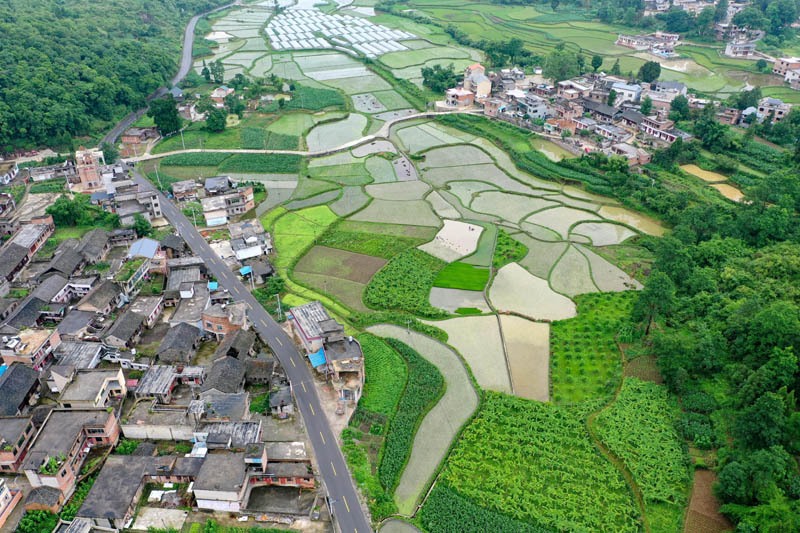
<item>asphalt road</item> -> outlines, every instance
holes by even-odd
[[[291,383],[297,405],[303,417],[309,438],[315,453],[318,469],[323,478],[329,495],[334,502],[333,509],[342,533],[365,533],[372,530],[359,502],[354,485],[335,437],[331,431],[315,390],[310,370],[291,339],[254,298],[247,288],[224,264],[191,223],[171,201],[159,192],[160,203],[164,214],[195,254],[204,260],[207,268],[217,279],[220,285],[238,301],[244,301],[249,307],[248,315],[256,331],[270,347],[284,369]],[[146,190],[155,189],[147,179],[134,170],[134,181]]]
[[[171,79],[171,85],[175,86],[181,82],[189,72],[193,62],[192,60],[194,32],[196,25],[200,18],[208,14],[225,9],[239,3],[240,0],[192,17],[186,27],[184,35],[181,60],[178,73]],[[131,112],[119,122],[101,139],[101,144],[106,141],[110,144],[114,144],[123,132],[126,130],[135,122],[147,111],[147,107]],[[148,101],[164,96],[168,92],[168,87],[161,87],[147,98]]]

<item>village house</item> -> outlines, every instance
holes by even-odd
[[[0,473],[6,474],[18,472],[20,466],[26,454],[32,439],[36,432],[36,430],[33,420],[30,416],[0,416]]]
[[[123,295],[123,301],[131,301],[138,293],[141,287],[140,283],[144,280],[150,269],[150,260],[141,256],[134,259],[129,259],[124,262],[114,278],[114,282],[118,285]]]
[[[153,328],[155,324],[164,308],[163,297],[159,295],[149,296],[140,295],[129,305],[129,310],[145,318],[144,323],[147,328]]]
[[[505,110],[507,105],[505,101],[498,98],[490,98],[483,100],[482,105],[483,103],[484,115],[492,117],[496,117]]]
[[[626,141],[631,138],[631,134],[623,128],[610,124],[600,124],[595,128],[594,132],[599,135],[609,140],[614,143],[620,143]]]
[[[239,222],[227,224],[230,235],[231,245],[238,260],[243,261],[247,259],[254,258],[265,254],[269,254],[272,250],[272,241],[270,235],[264,229],[261,223],[256,219],[252,220],[244,220]]]
[[[324,355],[327,362],[328,371],[331,375],[333,387],[337,391],[340,401],[349,402],[351,406],[355,406],[360,398],[362,393],[365,378],[363,353],[359,342],[351,336],[325,342]]]
[[[769,116],[773,116],[773,122],[778,122],[787,116],[791,110],[791,104],[788,104],[779,99],[770,97],[765,97],[760,100],[759,99],[758,112],[761,117],[768,118]]]
[[[800,90],[800,67],[795,69],[791,69],[787,71],[784,77],[784,81],[790,84],[791,89]]]
[[[22,363],[10,364],[6,363],[8,366],[0,377],[0,416],[20,416],[30,406],[35,404],[39,398],[40,383],[38,371]]]
[[[0,528],[2,528],[18,503],[22,499],[23,491],[20,489],[11,489],[7,486],[6,479],[0,477]]]
[[[102,409],[54,409],[49,414],[35,437],[22,466],[28,480],[33,488],[45,486],[59,490],[67,498],[71,495],[84,461],[93,446],[115,445],[119,437],[119,426],[115,413]]]
[[[146,144],[149,140],[158,138],[159,134],[156,127],[147,127],[143,128],[133,127],[122,133],[119,141],[125,144]]]
[[[214,453],[207,456],[194,482],[193,491],[199,509],[218,511],[238,512],[242,507],[245,494],[248,488],[247,477],[247,467],[244,453]],[[267,465],[265,460],[262,467]]]
[[[203,313],[209,303],[209,297],[210,293],[206,282],[185,282],[180,284],[179,291],[179,297],[175,310],[169,319],[169,325],[175,326],[181,323],[186,323],[204,330]]]
[[[291,308],[287,316],[292,333],[301,343],[307,354],[311,354],[321,350],[325,339],[342,336],[344,332],[343,326],[331,318],[324,306],[318,301],[314,301],[307,304]]]
[[[159,241],[160,248],[165,251],[166,257],[168,259],[183,257],[186,253],[188,248],[183,238],[175,234],[170,233]]]
[[[234,357],[227,356],[223,356],[214,361],[200,390],[203,392],[210,391],[215,391],[229,394],[243,392],[245,381],[246,366],[244,362]]]
[[[674,127],[674,122],[670,120],[663,120],[652,116],[650,117],[645,117],[640,125],[641,129],[644,133],[664,142],[671,144],[680,137],[687,141],[692,136]]]
[[[12,282],[17,274],[24,268],[52,234],[55,229],[52,217],[48,216],[35,218],[28,224],[22,225],[0,250],[0,277]]]
[[[160,403],[169,405],[174,389],[179,385],[187,385],[191,387],[202,385],[206,376],[204,366],[187,366],[179,365],[175,366],[153,365],[146,372],[140,380],[134,392],[134,396],[138,399],[143,398],[154,398]]]
[[[101,168],[106,165],[103,153],[100,149],[80,149],[75,153],[76,166],[78,181],[78,185],[81,192],[91,192],[101,188],[103,184],[101,173]]]
[[[110,346],[120,349],[128,349],[133,348],[138,341],[144,328],[145,321],[145,317],[133,311],[129,310],[120,315],[111,327],[103,336],[104,343]]]
[[[781,77],[784,77],[789,70],[796,69],[800,68],[800,58],[796,57],[783,57],[781,58],[777,58],[773,64],[772,73]]]
[[[52,354],[61,342],[60,335],[56,329],[46,328],[30,328],[23,329],[12,335],[3,335],[0,351],[4,364],[9,365],[18,362],[30,366],[35,370],[40,371],[53,359]]]
[[[119,306],[122,300],[122,292],[116,283],[109,280],[104,280],[85,296],[80,301],[77,305],[76,309],[89,312],[96,313],[106,316]]]
[[[220,108],[224,107],[224,101],[227,96],[235,94],[235,89],[228,87],[224,85],[215,89],[211,92],[210,97],[215,103],[216,107]]]
[[[126,439],[153,440],[191,441],[197,428],[197,421],[189,413],[186,405],[166,405],[154,400],[151,402],[143,401],[136,403],[133,408],[121,422],[121,432]]]
[[[48,368],[44,375],[47,388],[52,394],[56,395],[61,393],[73,380],[77,371],[74,366],[68,365],[60,365],[54,364]]]
[[[249,324],[247,320],[247,306],[243,301],[231,304],[214,304],[204,309],[201,315],[205,331],[214,336],[218,342],[229,334],[239,329],[249,329]]]
[[[88,342],[72,340],[63,340],[55,350],[55,364],[62,366],[67,366],[79,370],[96,368],[102,360],[106,350],[103,344],[98,342]]]
[[[648,151],[638,148],[626,143],[615,143],[610,148],[610,154],[625,157],[628,161],[629,166],[642,165],[649,163],[651,159],[651,155]]]
[[[176,201],[196,201],[198,197],[199,184],[194,180],[189,179],[176,182],[171,185],[172,192],[173,196]]]
[[[127,394],[127,388],[125,382],[125,378],[121,369],[112,370],[100,369],[84,369],[77,371],[72,381],[60,394],[58,400],[59,406],[66,409],[77,408],[105,408],[113,405],[117,399],[118,400]]]
[[[470,91],[464,88],[450,88],[445,91],[445,103],[446,107],[463,108],[471,107],[474,103],[474,94]]]
[[[756,43],[746,40],[742,41],[738,40],[727,42],[724,53],[727,57],[738,58],[743,58],[747,59],[752,58],[756,55]]]
[[[591,83],[587,83],[582,80],[581,81],[575,80],[564,80],[557,83],[557,96],[569,100],[576,100],[584,97],[588,97],[591,91],[593,86]]]
[[[69,180],[77,177],[77,172],[75,164],[70,158],[63,162],[51,165],[40,167],[30,167],[25,170],[29,179],[34,182],[40,182],[55,179],[64,179]]]
[[[203,332],[198,328],[192,325],[185,323],[182,323],[170,328],[156,351],[159,361],[163,363],[182,363],[187,364],[191,362],[195,355],[200,342],[203,337]]]
[[[467,90],[474,94],[474,99],[481,99],[490,96],[492,86],[491,81],[486,75],[485,67],[478,63],[466,67],[464,74],[463,89]]]
[[[550,116],[550,111],[546,101],[539,96],[538,96],[529,92],[522,98],[517,98],[516,101],[517,106],[520,112],[527,115],[531,119],[544,119]]]
[[[164,292],[165,306],[175,306],[180,300],[180,288],[183,283],[193,284],[202,281],[202,274],[199,267],[187,267],[185,268],[173,268],[169,269],[166,286]]]
[[[218,347],[214,354],[215,358],[226,356],[233,357],[242,360],[246,360],[255,354],[256,340],[256,336],[254,332],[249,330],[239,329],[225,337]]]
[[[0,160],[0,184],[5,185],[9,184],[19,173],[19,168],[17,162],[13,160],[9,161]]]
[[[583,104],[584,111],[589,113],[593,119],[603,123],[613,123],[618,120],[622,113],[620,110],[607,104],[584,99],[581,103]]]

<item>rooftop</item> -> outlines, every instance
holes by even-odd
[[[202,314],[208,302],[209,292],[205,283],[196,282],[194,285],[193,297],[189,298],[181,298],[170,320],[174,324],[181,322],[185,322],[194,325],[201,321]]]
[[[248,393],[237,393],[233,394],[223,393],[216,391],[205,391],[200,394],[200,401],[204,405],[205,418],[221,418],[236,421],[242,420],[248,414]]]
[[[31,294],[36,297],[46,302],[50,302],[67,284],[68,282],[67,278],[59,274],[53,274],[43,279],[40,284]]]
[[[314,301],[300,306],[291,308],[290,313],[307,338],[320,338],[323,334],[323,327],[319,324],[332,319],[320,301]]]
[[[196,282],[202,279],[200,268],[195,266],[195,267],[172,269],[169,274],[166,287],[166,291],[178,291],[181,284],[187,282]]]
[[[21,227],[16,234],[12,236],[9,242],[15,244],[19,245],[27,249],[32,248],[37,241],[48,231],[49,227],[45,224],[26,224]]]
[[[128,256],[129,258],[138,257],[144,257],[152,259],[158,250],[159,246],[159,242],[148,238],[143,238],[134,242],[131,246]]]
[[[15,445],[24,431],[32,421],[31,417],[27,416],[2,416],[0,419],[0,449],[7,443]]]
[[[261,421],[240,421],[238,422],[216,422],[204,424],[199,431],[209,433],[209,440],[213,436],[216,440],[231,438],[231,446],[235,448],[241,448],[249,444],[259,443],[261,440]]]
[[[104,336],[104,338],[110,337],[114,337],[124,342],[131,340],[141,327],[145,319],[143,316],[130,310],[128,310],[118,318]]]
[[[175,379],[182,378],[201,377],[205,375],[205,369],[201,366],[183,366],[181,372],[178,372],[178,367],[165,365],[155,365],[150,367],[138,383],[136,390],[137,395],[148,396],[166,395],[169,391]]]
[[[79,409],[75,410],[61,409],[53,409],[36,437],[23,464],[23,468],[36,470],[48,458],[67,453],[73,445],[85,426],[105,426],[109,416],[115,416],[104,409]]]
[[[115,280],[121,282],[127,282],[138,270],[146,260],[146,258],[140,257],[139,258],[125,262],[115,277]],[[133,247],[128,257],[132,257],[131,255]]]
[[[194,482],[194,490],[219,491],[228,491],[239,492],[245,482],[246,476],[245,453],[212,453],[207,456]]]
[[[203,384],[201,390],[206,391],[215,390],[226,393],[238,393],[244,379],[246,370],[245,363],[233,357],[225,356],[214,361],[206,379]]]
[[[164,300],[161,296],[143,296],[139,295],[130,305],[129,310],[148,318]]]
[[[96,342],[66,341],[62,341],[55,351],[55,354],[58,360],[58,365],[69,365],[78,369],[91,368],[94,361],[99,359],[99,355],[103,350],[103,344]],[[77,311],[72,311],[69,316]]]
[[[120,369],[114,370],[84,370],[77,373],[74,378],[71,384],[66,387],[59,398],[61,402],[67,403],[75,401],[93,401],[97,396],[107,381],[118,380],[120,373]]]
[[[94,289],[79,302],[78,306],[87,305],[99,310],[103,310],[117,298],[121,292],[118,286],[109,280],[104,280]]]

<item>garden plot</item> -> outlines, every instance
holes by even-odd
[[[418,247],[420,249],[447,262],[452,262],[462,257],[470,255],[476,251],[480,236],[484,228],[480,226],[463,222],[452,220],[444,220],[444,224],[432,241]]]
[[[341,193],[340,189],[336,188],[316,195],[301,199],[294,200],[286,204],[285,207],[290,210],[296,210],[319,205],[326,204],[338,198]]]
[[[367,170],[373,178],[376,183],[388,183],[397,181],[393,166],[391,162],[383,158],[377,156],[368,158],[365,164]]]
[[[412,182],[403,182],[376,184],[366,186],[366,192],[375,199],[398,201],[409,200],[421,200],[430,189],[429,184],[419,181]]]
[[[556,207],[540,211],[526,218],[525,221],[549,228],[557,232],[565,239],[568,237],[570,227],[579,222],[595,219],[598,217],[586,211],[565,207]]]
[[[387,90],[385,91],[379,91],[372,93],[385,108],[391,110],[406,109],[412,106],[398,93],[394,90]]]
[[[552,230],[539,225],[528,222],[522,222],[519,227],[529,235],[534,238],[542,241],[551,242],[556,242],[563,241],[562,237],[559,234]]]
[[[540,192],[512,179],[499,168],[493,164],[477,164],[460,166],[436,168],[423,171],[424,179],[438,187],[442,187],[447,183],[453,181],[481,181],[492,184],[508,192],[517,192],[525,194],[535,195]]]
[[[426,199],[432,206],[437,215],[442,218],[449,218],[456,219],[461,217],[460,212],[443,198],[438,192],[434,191],[427,196]]]
[[[589,263],[593,280],[596,285],[601,292],[618,292],[628,290],[638,290],[642,289],[642,284],[629,276],[623,271],[600,256],[583,246],[579,245],[574,245],[587,259]]]
[[[550,277],[550,282],[553,289],[558,292],[574,297],[575,295],[599,291],[592,280],[591,271],[588,261],[584,255],[572,244],[552,270]]]
[[[392,160],[392,165],[397,179],[402,182],[415,181],[419,179],[416,168],[405,155],[401,155],[401,156]]]
[[[510,263],[499,270],[490,289],[489,296],[492,303],[497,310],[512,312],[537,320],[558,320],[574,317],[576,313],[576,306],[569,298],[557,293],[550,288],[547,281],[531,274],[517,263]]]
[[[540,198],[535,198],[495,191],[487,191],[479,194],[473,201],[469,207],[473,210],[484,213],[493,214],[501,217],[506,220],[517,223],[527,215],[535,211],[552,207],[559,204]]]
[[[393,144],[389,141],[383,140],[378,140],[365,144],[363,144],[351,150],[354,157],[364,157],[368,155],[379,153],[397,153],[397,151]]]
[[[310,151],[320,151],[327,150],[348,143],[361,137],[363,131],[367,124],[367,118],[363,115],[352,113],[346,119],[336,122],[323,124],[316,126],[310,130],[306,138],[307,145]]]
[[[513,386],[514,394],[526,398],[545,402],[549,400],[549,324],[534,322],[515,316],[501,315],[500,320],[508,361]]]
[[[365,76],[344,78],[328,79],[324,83],[341,90],[347,94],[353,94],[391,89],[393,87],[377,75],[370,74]]]
[[[447,167],[460,166],[466,164],[473,164],[492,163],[492,159],[484,152],[478,148],[467,145],[458,145],[432,149],[425,153],[425,162],[421,165],[425,168],[432,167]]]
[[[378,270],[386,264],[387,260],[376,257],[323,246],[313,246],[294,267],[294,271],[303,272],[350,280],[359,283],[366,284]]]
[[[497,319],[495,315],[483,316],[463,317],[439,321],[425,321],[441,329],[448,333],[448,343],[454,347],[464,358],[468,364],[479,385],[483,388],[500,392],[511,393],[511,385]]]
[[[625,208],[614,206],[602,206],[598,213],[604,218],[618,222],[632,227],[647,234],[660,237],[665,233],[666,229],[653,219]]]
[[[446,390],[439,402],[429,411],[418,428],[409,460],[402,474],[394,495],[400,513],[410,515],[428,482],[446,455],[451,443],[463,425],[477,408],[478,398],[465,367],[457,355],[447,346],[419,333],[407,331],[403,328],[390,325],[378,325],[367,328],[369,332],[379,336],[395,338],[407,344],[438,368],[445,380]]]
[[[490,309],[481,291],[477,291],[436,287],[432,287],[429,299],[432,306],[454,313],[461,309],[476,309],[482,312],[490,312]]]
[[[311,114],[298,112],[283,115],[267,127],[267,130],[276,133],[288,135],[300,136],[309,129],[314,126],[315,122]]]
[[[439,227],[441,222],[432,209],[429,203],[423,200],[405,201],[374,200],[363,209],[350,217],[350,220],[369,222]]]
[[[631,237],[637,235],[634,231],[624,226],[607,222],[588,222],[581,223],[572,228],[570,233],[570,237],[577,234],[588,237],[593,245],[600,246],[619,244]]]
[[[360,186],[345,186],[343,190],[341,197],[330,205],[331,210],[340,216],[344,217],[356,211],[365,205],[370,199],[364,192]]]
[[[519,263],[531,273],[541,278],[547,279],[552,268],[567,249],[568,243],[564,242],[545,242],[531,238],[523,233],[513,234],[515,239],[527,246],[529,251],[526,255]]]
[[[372,93],[366,93],[364,94],[359,94],[351,96],[355,109],[360,112],[369,113],[378,113],[388,110]]]
[[[484,182],[471,180],[467,180],[463,181],[456,181],[448,182],[447,185],[450,189],[450,192],[457,197],[460,202],[467,208],[477,194],[484,191],[496,190],[497,188],[493,185],[488,184]]]

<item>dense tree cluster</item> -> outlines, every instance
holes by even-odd
[[[452,63],[445,67],[437,64],[432,67],[422,67],[421,72],[423,79],[423,85],[435,92],[443,92],[447,89],[455,86],[460,76],[455,71]]]
[[[0,151],[43,145],[71,146],[71,137],[95,133],[97,128],[132,109],[142,106],[146,97],[176,73],[182,34],[186,21],[193,14],[224,3],[220,0],[106,0],[102,2],[79,0],[8,0],[0,4],[0,93]]]

